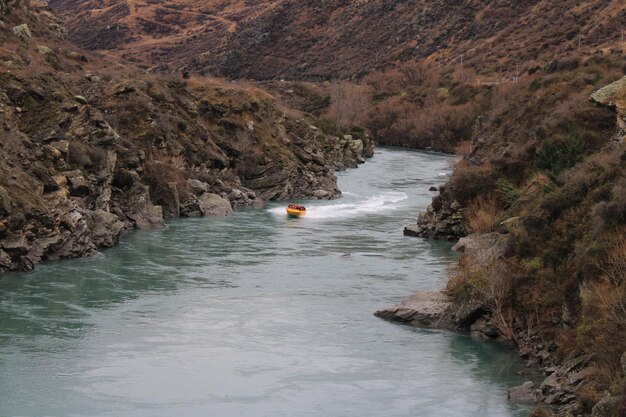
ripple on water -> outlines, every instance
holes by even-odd
[[[283,203],[273,203],[264,209],[244,209],[229,217],[170,221],[166,230],[132,232],[124,236],[120,245],[95,257],[43,265],[32,273],[7,275],[0,279],[0,390],[0,415],[105,416],[320,416],[522,416],[527,409],[506,402],[505,387],[523,382],[515,373],[519,363],[510,351],[447,332],[419,330],[384,322],[371,315],[375,309],[397,302],[416,289],[440,290],[445,281],[445,266],[450,258],[450,244],[402,237],[402,226],[414,223],[418,208],[425,208],[434,194],[427,189],[446,180],[449,158],[441,155],[378,149],[375,158],[360,168],[337,175],[345,197],[336,201],[305,201],[310,212],[301,219],[287,219]]]

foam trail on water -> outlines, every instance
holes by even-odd
[[[341,203],[315,206],[317,205],[312,205],[307,207],[307,215],[303,218],[312,219],[327,219],[353,217],[360,214],[377,213],[383,211],[394,210],[400,207],[398,203],[409,198],[405,192],[397,192],[393,191],[384,193],[353,203]],[[286,215],[284,207],[277,207],[269,210],[273,214],[282,216]]]

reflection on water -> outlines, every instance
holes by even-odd
[[[451,256],[449,244],[402,237],[402,227],[413,222],[418,207],[425,207],[433,196],[427,189],[442,182],[449,158],[440,155],[381,149],[366,166],[340,174],[343,200],[304,202],[310,210],[303,219],[287,219],[282,204],[275,203],[264,209],[245,209],[229,217],[173,221],[166,230],[129,232],[117,247],[90,258],[46,264],[31,273],[4,275],[0,280],[0,415],[51,416],[348,416],[523,416],[526,408],[506,402],[505,388],[523,381],[516,374],[519,364],[513,352],[496,345],[476,342],[466,336],[394,325],[375,318],[371,312],[419,289],[437,290],[445,283],[444,265]]]

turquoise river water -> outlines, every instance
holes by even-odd
[[[371,315],[376,309],[396,303],[415,290],[439,290],[445,284],[445,264],[451,260],[450,244],[402,237],[402,230],[433,197],[428,187],[444,183],[450,160],[449,156],[378,148],[375,157],[359,168],[339,174],[339,184],[345,195],[341,200],[305,202],[310,212],[302,219],[286,219],[283,203],[274,203],[263,209],[246,209],[226,218],[206,218],[171,221],[166,230],[138,231],[124,235],[119,246],[89,258],[39,265],[34,272],[0,275],[0,416],[88,416],[151,417],[170,416],[279,417],[524,416],[529,412],[525,406],[506,402],[506,388],[524,381],[515,373],[521,365],[515,353],[496,344],[475,341],[465,335],[442,331],[422,330],[383,321]]]

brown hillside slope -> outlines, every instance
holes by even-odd
[[[614,45],[619,41],[623,24],[626,20],[626,11],[622,0],[543,0],[523,1],[377,0],[363,1],[333,0],[329,1],[305,0],[242,1],[234,0],[155,2],[143,0],[89,0],[85,1],[51,0],[50,5],[66,19],[71,39],[87,49],[109,51],[154,70],[174,72],[188,70],[203,74],[225,75],[234,78],[268,79],[273,78],[317,79],[358,77],[377,69],[387,68],[398,62],[429,57],[444,64],[454,63],[475,68],[480,73],[491,74],[505,72],[512,76],[519,66],[529,67],[544,59],[562,56],[578,49],[600,49]]]
[[[615,68],[624,62],[623,54],[588,57],[569,70],[538,74],[507,87],[507,95],[485,113],[476,125],[469,152],[456,166],[449,182],[443,186],[430,207],[407,232],[430,237],[457,239],[466,235],[457,247],[464,253],[457,267],[451,271],[447,292],[453,302],[457,323],[489,338],[500,337],[514,342],[529,362],[546,370],[546,380],[540,385],[539,400],[559,408],[559,415],[621,416],[626,410],[626,223],[626,123],[625,115],[626,78],[616,77]]]
[[[367,138],[325,136],[304,120],[282,111],[271,96],[253,87],[234,87],[229,83],[201,78],[186,80],[158,77],[97,58],[77,50],[63,39],[63,29],[58,20],[44,7],[30,6],[28,1],[0,1],[0,214],[0,270],[29,269],[42,260],[90,255],[96,248],[115,244],[124,228],[162,226],[164,217],[228,214],[232,206],[253,204],[266,200],[298,197],[333,198],[340,195],[332,169],[356,165],[371,149]]]

